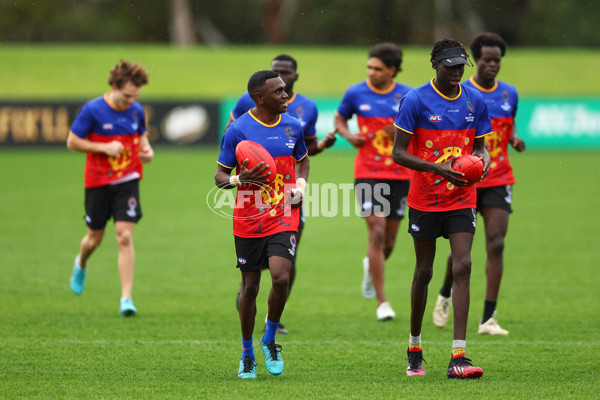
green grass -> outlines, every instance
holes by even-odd
[[[22,99],[35,100],[63,98],[80,100],[95,96],[107,90],[108,71],[121,58],[137,61],[149,68],[150,85],[145,87],[140,100],[173,98],[182,99],[219,99],[239,96],[245,89],[249,75],[260,69],[268,69],[271,58],[281,53],[289,53],[298,59],[300,78],[296,88],[307,96],[341,97],[349,85],[366,78],[367,47],[309,47],[227,46],[216,48],[201,46],[185,49],[174,48],[165,45],[27,45],[0,44],[2,55],[0,59],[0,99]],[[558,95],[597,96],[600,83],[595,66],[600,64],[600,52],[582,49],[548,49],[510,48],[504,60],[500,78],[517,86],[522,96]],[[416,87],[434,77],[429,60],[430,48],[406,47],[404,51],[403,70],[397,80]],[[476,72],[474,68],[466,68],[465,79]]]
[[[423,329],[427,376],[414,379],[404,376],[409,324],[409,293],[414,261],[412,244],[404,221],[386,271],[386,293],[399,317],[390,323],[377,323],[374,303],[360,296],[361,262],[366,246],[366,228],[359,217],[309,217],[299,252],[298,277],[283,318],[291,334],[279,337],[287,370],[279,377],[270,376],[259,357],[259,378],[249,383],[236,378],[241,336],[234,300],[240,279],[235,263],[230,221],[210,213],[204,199],[212,187],[217,149],[176,150],[157,147],[155,161],[147,166],[141,190],[144,215],[135,232],[137,263],[134,299],[140,314],[132,320],[118,317],[119,284],[116,265],[116,247],[111,224],[103,244],[91,259],[86,288],[81,297],[71,294],[68,283],[71,266],[84,230],[82,172],[85,157],[62,149],[44,150],[0,149],[0,189],[0,262],[3,270],[0,282],[0,398],[267,398],[397,398],[584,399],[597,397],[599,384],[600,322],[598,289],[600,257],[598,221],[600,189],[596,183],[600,153],[556,153],[528,152],[511,157],[518,177],[505,255],[505,272],[499,305],[499,321],[512,333],[507,337],[479,337],[476,332],[483,305],[484,283],[484,256],[481,227],[474,244],[471,307],[467,338],[468,354],[486,373],[480,381],[449,381],[445,376],[452,338],[451,329],[438,330],[431,322],[431,311],[442,279],[447,243],[441,239]],[[311,183],[352,182],[352,154],[333,151],[312,159]],[[258,304],[258,322],[265,316],[268,277],[265,273]]]

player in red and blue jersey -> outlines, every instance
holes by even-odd
[[[292,57],[285,54],[281,54],[274,58],[271,63],[270,69],[278,74],[282,79],[286,85],[285,90],[288,96],[288,100],[287,113],[297,119],[301,124],[305,142],[309,156],[315,155],[330,147],[334,144],[336,138],[333,132],[328,133],[319,141],[317,137],[316,126],[318,115],[318,111],[315,103],[310,99],[294,91],[294,85],[300,75],[297,72],[297,61]],[[230,114],[230,118],[227,125],[239,118],[255,106],[254,101],[246,91],[239,99],[236,105]],[[296,247],[296,254],[297,254],[304,227],[305,219],[302,207],[300,207],[300,222],[298,228]],[[296,273],[296,259],[294,259],[290,276],[290,292],[295,281]],[[281,322],[276,333],[281,333],[285,334],[289,333]],[[236,308],[239,304],[239,290],[236,299]],[[266,330],[266,320],[264,326]]]
[[[243,379],[256,378],[256,362],[253,347],[253,335],[256,312],[256,298],[258,294],[262,268],[268,268],[271,275],[272,286],[269,297],[267,328],[260,342],[265,358],[267,370],[274,375],[283,373],[283,362],[280,354],[281,346],[275,343],[275,335],[289,294],[289,277],[296,250],[296,238],[299,221],[299,205],[303,196],[309,169],[309,160],[300,122],[286,113],[288,96],[285,90],[285,84],[275,71],[260,71],[252,75],[248,83],[248,91],[256,106],[231,124],[223,137],[215,179],[216,185],[223,188],[238,188],[233,220],[233,229],[237,258],[242,277],[242,287],[239,299],[239,312],[241,325],[243,353],[239,364],[238,377]],[[247,160],[238,166],[235,153],[236,145],[243,140],[251,140],[263,146],[272,156],[276,164],[277,175],[270,186],[265,174],[267,167],[261,163],[251,170],[246,169]],[[237,175],[230,176],[234,167]]]
[[[509,144],[518,152],[525,151],[525,142],[516,135],[515,120],[518,102],[518,93],[514,86],[496,79],[502,59],[506,52],[507,44],[499,35],[492,33],[483,33],[476,36],[469,45],[477,65],[477,73],[462,85],[474,88],[482,94],[487,106],[493,130],[492,134],[486,136],[485,141],[491,160],[489,172],[486,178],[477,184],[477,211],[483,216],[486,238],[486,250],[487,254],[486,267],[487,282],[483,316],[478,329],[478,334],[507,335],[509,332],[501,327],[495,318],[497,301],[503,269],[503,261],[504,239],[507,232],[509,215],[512,211],[512,186],[515,180],[509,158],[508,148]],[[444,327],[448,321],[451,290],[453,281],[452,270],[452,258],[448,257],[446,276],[434,309],[433,320],[437,327]]]
[[[136,100],[140,92],[140,88],[148,82],[146,70],[138,64],[123,60],[110,71],[109,83],[113,89],[105,95],[85,103],[73,122],[67,141],[67,147],[74,151],[87,153],[84,177],[87,232],[81,242],[79,255],[76,257],[70,284],[74,294],[81,294],[85,284],[87,262],[89,258],[102,241],[108,219],[113,217],[119,251],[118,264],[122,290],[120,305],[120,313],[124,316],[134,316],[137,311],[131,299],[135,259],[133,243],[133,232],[135,224],[142,216],[139,194],[139,182],[143,174],[143,164],[152,160],[154,153],[147,137],[144,109]]]
[[[390,43],[383,43],[374,46],[369,53],[367,64],[367,80],[349,87],[336,113],[335,124],[336,131],[358,149],[354,169],[356,195],[362,209],[362,215],[367,223],[368,237],[367,255],[363,260],[363,272],[362,293],[367,300],[377,296],[377,319],[381,321],[389,320],[395,317],[395,313],[386,298],[384,290],[384,277],[385,261],[392,253],[401,219],[403,218],[409,186],[411,171],[394,163],[392,157],[393,136],[394,132],[393,123],[401,100],[412,88],[396,82],[394,77],[401,71],[402,53],[401,49]],[[351,133],[348,126],[348,120],[357,114],[359,133]]]
[[[428,285],[432,277],[437,238],[441,236],[449,239],[452,254],[455,285],[453,294],[454,314],[454,336],[451,359],[447,374],[448,378],[479,378],[483,373],[483,369],[473,366],[470,360],[465,357],[467,320],[469,303],[471,260],[470,253],[475,227],[476,190],[462,178],[463,174],[451,168],[452,161],[461,155],[472,154],[484,160],[484,176],[489,171],[490,158],[485,146],[485,136],[490,134],[492,130],[486,105],[482,96],[477,90],[460,85],[465,65],[469,63],[468,56],[462,44],[454,40],[444,39],[433,46],[430,62],[437,75],[431,81],[413,90],[403,98],[395,123],[396,130],[393,154],[394,161],[415,171],[408,196],[409,214],[409,232],[413,237],[416,259],[416,263],[411,292],[411,322],[408,355],[407,375],[425,375],[422,365],[421,328],[427,299]]]

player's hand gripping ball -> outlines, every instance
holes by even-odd
[[[472,185],[476,183],[480,180],[483,173],[484,166],[482,161],[480,158],[473,155],[464,155],[459,157],[452,162],[452,169],[464,173],[464,179],[468,181],[468,185]]]
[[[268,165],[268,169],[264,173],[272,173],[267,177],[272,183],[275,179],[277,174],[275,162],[271,155],[264,147],[257,143],[249,140],[242,140],[236,147],[236,158],[239,165],[241,165],[247,158],[249,163],[245,166],[251,170],[263,161],[265,165]]]

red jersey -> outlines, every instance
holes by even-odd
[[[508,185],[516,183],[513,172],[509,159],[508,147],[515,128],[515,122],[518,100],[518,95],[515,87],[504,82],[496,81],[495,85],[489,90],[479,86],[475,81],[473,76],[463,85],[473,87],[481,92],[486,103],[492,126],[493,133],[486,136],[485,140],[491,159],[489,172],[485,179],[476,185],[477,188],[483,188]]]
[[[144,112],[143,107],[136,102],[126,110],[122,111],[118,110],[108,102],[106,95],[85,103],[81,110],[74,120],[71,130],[76,136],[94,142],[104,142],[118,141],[123,144],[124,148],[119,158],[100,153],[87,153],[84,177],[86,188],[97,187],[107,185],[133,174],[137,177],[141,178],[143,174],[143,167],[139,158],[140,144],[139,136],[143,135],[146,131]]]

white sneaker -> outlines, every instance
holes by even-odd
[[[377,308],[377,319],[380,321],[385,321],[393,319],[396,315],[395,313],[388,302],[382,302]]]
[[[364,273],[361,287],[363,296],[366,299],[373,299],[376,294],[375,290],[370,273],[369,266],[369,260],[367,256],[363,260],[363,269]]]
[[[479,324],[478,334],[485,335],[508,335],[510,332],[500,327],[498,323],[495,319],[496,311],[494,311],[493,316],[484,323]]]
[[[445,327],[448,321],[449,317],[449,309],[451,302],[451,297],[445,297],[439,294],[433,311],[433,321],[435,325],[439,328]]]

